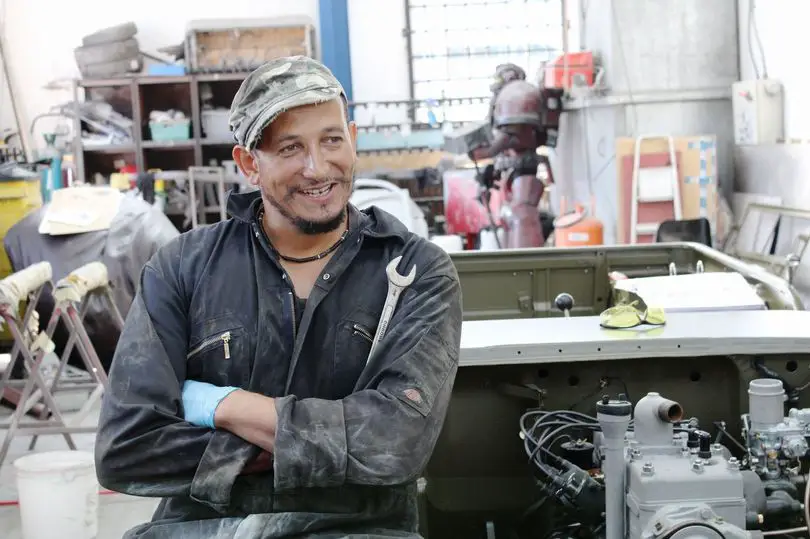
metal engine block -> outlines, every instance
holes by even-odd
[[[791,409],[785,418],[784,413],[784,403],[787,397],[782,382],[776,379],[761,379],[750,382],[748,391],[749,397],[749,413],[742,416],[743,434],[749,452],[751,468],[765,479],[778,479],[787,474],[798,474],[799,459],[806,456],[809,451],[807,438],[810,434],[810,409]]]
[[[650,392],[635,405],[632,437],[625,435],[630,424],[630,403],[623,400],[604,400],[597,405],[597,418],[602,428],[606,498],[606,539],[637,539],[702,537],[748,538],[760,535],[746,530],[747,511],[745,471],[740,469],[740,463],[720,444],[712,444],[708,434],[694,429],[684,433],[676,433],[674,428],[684,417],[680,404]]]
[[[749,413],[742,415],[743,439],[738,442],[721,421],[714,421],[718,438],[713,442],[710,432],[703,430],[696,418],[686,420],[680,404],[651,391],[633,406],[622,393],[615,400],[606,395],[596,403],[596,417],[568,410],[526,412],[520,425],[526,449],[544,480],[540,483],[544,491],[569,512],[567,520],[593,536],[608,539],[672,539],[705,538],[748,539],[766,536],[800,534],[806,536],[810,525],[810,492],[808,436],[810,432],[810,409],[785,411],[786,394],[781,380],[767,378],[749,382]],[[557,539],[574,537],[561,528],[549,537]],[[593,432],[593,445],[581,433]],[[719,443],[724,439],[734,443],[728,446]]]

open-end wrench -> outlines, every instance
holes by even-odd
[[[397,267],[402,258],[398,256],[389,263],[386,268],[386,272],[388,283],[388,290],[387,295],[367,360],[367,364],[377,346],[387,331],[388,326],[392,318],[399,299],[403,291],[414,281],[417,266],[413,266],[407,275],[402,275],[398,273]]]

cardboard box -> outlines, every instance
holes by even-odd
[[[674,142],[683,220],[707,217],[714,231],[718,213],[717,154],[717,143],[715,135],[703,136],[675,137]],[[617,214],[616,233],[617,243],[630,244],[630,223],[632,182],[635,144],[636,139],[627,137],[616,139],[617,193]],[[644,140],[641,145],[641,166],[661,166],[669,164],[668,141],[664,138]],[[657,216],[661,219],[654,222],[671,218],[671,203],[656,202],[649,205],[641,204],[639,214],[639,222],[649,222]],[[638,243],[648,243],[654,240],[654,236],[641,236]]]

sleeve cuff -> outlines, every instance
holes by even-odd
[[[206,505],[220,512],[225,512],[230,505],[232,488],[244,468],[256,455],[258,448],[246,443],[234,435],[226,431],[216,430],[205,450],[192,480],[189,497],[195,501]]]
[[[275,399],[275,404],[278,417],[274,450],[274,489],[279,490],[302,488],[318,488],[339,486],[345,483],[348,455],[345,420],[342,401],[336,401],[316,399],[297,400],[294,395]]]

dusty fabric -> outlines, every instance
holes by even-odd
[[[263,130],[281,113],[295,107],[318,104],[346,96],[343,87],[328,68],[314,59],[302,56],[273,59],[249,74],[243,82],[233,100],[230,111],[229,126],[237,143],[250,149],[254,147],[259,139]]]
[[[52,236],[39,233],[38,229],[47,210],[47,206],[31,212],[9,230],[4,240],[5,249],[16,272],[44,260],[51,264],[54,280],[60,280],[79,267],[92,262],[101,262],[106,266],[112,286],[111,292],[121,315],[126,316],[134,299],[142,268],[161,246],[177,238],[180,234],[166,215],[137,196],[129,194],[122,198],[119,209],[108,230],[62,236]],[[90,296],[84,324],[105,369],[109,369],[120,332],[111,315],[107,303],[98,297]],[[44,292],[37,309],[41,320],[48,321],[54,307],[54,299],[49,290]],[[59,324],[53,339],[57,346],[56,352],[61,355],[70,336],[63,324]],[[85,368],[78,350],[75,346],[69,363],[80,368]]]
[[[416,480],[426,466],[442,426],[458,364],[462,313],[459,280],[449,256],[435,245],[408,232],[395,218],[375,208],[361,212],[350,207],[350,234],[325,269],[308,298],[300,324],[293,317],[295,297],[255,218],[259,193],[245,193],[229,197],[230,220],[188,232],[159,251],[146,266],[110,371],[110,388],[104,399],[96,445],[97,472],[102,486],[127,494],[164,498],[151,522],[130,532],[127,538],[230,538],[263,539],[290,537],[417,537]],[[277,398],[278,426],[272,471],[240,475],[261,450],[228,432],[197,427],[182,421],[181,385],[187,379],[238,387]],[[366,359],[387,292],[386,264],[401,254],[400,273],[406,273],[416,263],[416,280],[403,294],[386,335],[367,366]],[[222,336],[227,334],[230,356],[226,361]]]

